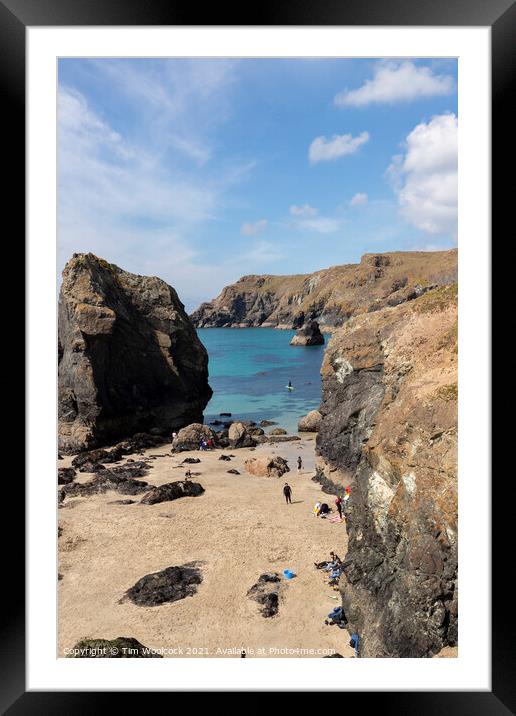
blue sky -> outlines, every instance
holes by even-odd
[[[59,149],[58,246],[60,270],[74,252],[91,251],[129,271],[160,276],[176,288],[188,311],[219,293],[223,286],[251,273],[306,273],[332,265],[359,261],[362,253],[396,250],[431,250],[456,246],[457,227],[457,69],[456,60],[300,59],[227,59],[199,60],[61,59],[59,65],[58,144]]]

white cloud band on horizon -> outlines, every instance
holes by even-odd
[[[357,89],[351,90],[346,89],[335,96],[334,101],[336,106],[364,107],[373,104],[391,104],[397,102],[406,102],[424,98],[448,95],[453,91],[455,82],[450,75],[437,75],[432,72],[431,68],[423,66],[416,66],[413,62],[407,61],[401,63],[381,62],[375,67],[373,79],[366,80],[364,84]]]
[[[332,161],[346,155],[354,154],[361,146],[369,141],[370,137],[369,132],[365,131],[355,137],[350,134],[340,135],[334,135],[330,138],[320,136],[313,140],[309,148],[309,159],[311,163],[316,163],[322,161]]]

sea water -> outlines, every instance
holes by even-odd
[[[296,331],[268,328],[210,328],[198,330],[198,335],[209,354],[209,382],[213,390],[213,396],[204,412],[206,424],[215,419],[224,420],[219,413],[230,412],[233,420],[252,420],[258,422],[263,419],[271,420],[291,433],[297,432],[297,424],[300,418],[308,412],[319,407],[321,396],[320,370],[325,346],[289,346],[290,340]],[[294,388],[293,392],[286,389],[290,380]],[[325,342],[331,337],[326,333]]]

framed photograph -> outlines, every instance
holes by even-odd
[[[27,316],[27,458],[25,503],[13,544],[26,546],[25,555],[7,549],[6,572],[15,581],[18,599],[5,622],[2,658],[3,713],[66,713],[99,707],[108,692],[172,691],[213,692],[285,691],[344,692],[346,700],[382,695],[381,708],[398,713],[513,713],[510,597],[504,589],[492,596],[491,386],[491,218],[509,206],[507,184],[490,176],[508,154],[499,139],[513,136],[505,103],[514,60],[514,4],[507,0],[485,4],[437,3],[419,8],[403,2],[252,9],[242,24],[219,8],[192,25],[193,12],[158,2],[92,3],[0,1],[6,133],[14,152],[8,202],[26,218]],[[20,566],[26,557],[25,606]],[[510,507],[509,485],[500,500]]]

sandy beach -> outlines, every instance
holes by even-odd
[[[315,518],[311,510],[316,501],[334,502],[311,478],[314,474],[314,436],[310,435],[299,441],[232,450],[170,454],[170,444],[147,450],[135,460],[155,457],[144,480],[155,486],[183,478],[186,466],[177,467],[187,457],[200,457],[202,463],[189,466],[205,491],[204,495],[155,504],[108,504],[124,496],[116,492],[66,499],[57,516],[62,531],[59,541],[59,619],[58,656],[62,656],[82,638],[134,637],[148,648],[164,650],[164,657],[239,657],[238,649],[245,648],[249,657],[300,657],[317,658],[336,651],[345,657],[353,657],[348,631],[324,624],[325,616],[340,603],[340,595],[326,584],[328,576],[314,567],[314,562],[325,560],[332,549],[343,558],[346,552],[346,524]],[[194,596],[160,606],[142,607],[127,601],[119,603],[126,590],[146,574],[194,561],[201,563],[203,580]],[[263,572],[282,574],[287,567],[297,575],[293,580],[282,580],[278,615],[266,619],[259,613],[259,605],[245,595]],[[270,452],[288,459],[291,471],[282,478],[251,476],[245,472],[244,461],[251,456]],[[286,505],[281,491],[286,477],[293,490],[292,505]],[[304,464],[300,475],[295,465],[297,454],[302,456]],[[93,475],[78,472],[77,481],[85,482]],[[236,456],[229,462],[218,460],[222,453]],[[70,466],[72,457],[64,457],[58,467]],[[237,469],[241,475],[228,474],[227,469]]]

